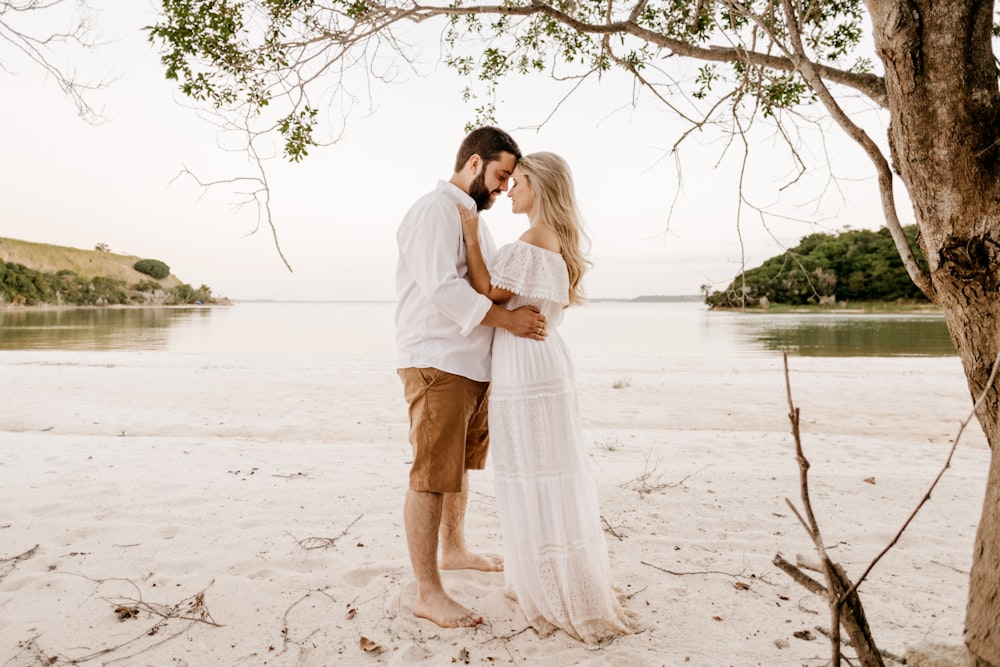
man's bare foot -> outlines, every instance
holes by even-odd
[[[482,571],[495,572],[503,571],[503,560],[501,556],[493,554],[478,554],[467,551],[453,553],[443,553],[439,561],[439,569],[444,570],[473,569]]]
[[[442,592],[428,596],[426,599],[416,599],[413,608],[413,612],[415,616],[429,620],[444,628],[472,628],[482,622],[482,616],[476,614],[455,601],[446,594]]]

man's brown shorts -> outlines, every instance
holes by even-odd
[[[410,490],[443,493],[461,492],[464,470],[485,468],[489,442],[487,400],[489,383],[476,381],[433,368],[403,368],[397,370],[404,384],[404,394],[409,407],[410,429],[409,439],[413,449],[413,461],[409,478]]]

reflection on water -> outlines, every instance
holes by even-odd
[[[394,351],[393,303],[270,303],[244,303],[223,307],[164,307],[92,308],[49,310],[18,309],[0,310],[0,350],[19,350],[36,349],[101,351],[110,350],[166,351],[184,353],[237,354],[335,354],[345,357],[393,355]]]
[[[390,360],[394,355],[394,303],[240,303],[232,307],[110,308],[47,310],[0,310],[0,350],[52,349],[57,350],[158,350],[183,353],[322,354],[348,358],[377,356]],[[786,349],[792,354],[806,356],[950,356],[956,354],[941,315],[827,314],[785,314],[714,312],[697,303],[596,302],[569,311],[560,330],[574,356],[636,359],[771,355]]]
[[[689,358],[780,354],[783,349],[796,356],[952,356],[956,354],[942,316],[938,314],[838,314],[794,313],[773,314],[756,312],[711,311],[699,303],[657,303],[601,302],[568,312],[562,331],[574,355],[619,358],[666,357]]]
[[[210,309],[186,308],[67,308],[63,309],[24,309],[0,310],[0,349],[12,350],[27,349],[101,350],[139,349],[157,350],[167,348],[171,327],[183,319],[211,317]]]
[[[957,354],[942,316],[938,315],[829,314],[788,315],[742,314],[739,323],[742,334],[770,350],[788,349],[789,353],[804,356],[949,356]]]

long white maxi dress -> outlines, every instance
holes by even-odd
[[[544,341],[527,339],[497,328],[493,343],[491,392],[489,406],[490,450],[494,469],[497,504],[504,546],[506,592],[514,596],[531,624],[543,637],[558,628],[588,644],[629,632],[629,623],[612,587],[606,539],[600,524],[595,482],[585,451],[572,361],[558,330],[568,298],[568,274],[562,255],[519,240],[499,249],[491,268],[491,283],[515,293],[505,306],[511,310],[531,303],[546,315],[548,335]]]

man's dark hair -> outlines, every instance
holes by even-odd
[[[498,128],[490,126],[486,126],[475,129],[467,135],[461,144],[457,155],[455,169],[456,174],[461,170],[472,155],[478,154],[486,164],[499,158],[500,153],[505,152],[513,154],[516,160],[521,158],[521,152],[513,138],[506,132]]]

